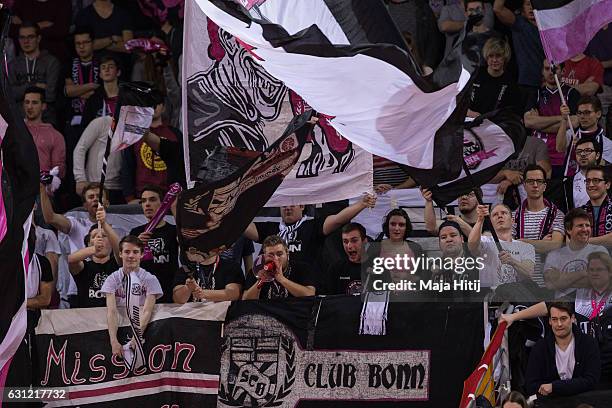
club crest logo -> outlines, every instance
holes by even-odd
[[[224,353],[229,353],[229,369],[225,380],[221,383],[218,396],[219,401],[227,406],[244,407],[276,407],[283,406],[284,400],[290,393],[295,380],[296,368],[296,356],[293,338],[282,335],[280,336],[252,337],[230,337],[226,338]]]

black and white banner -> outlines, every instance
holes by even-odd
[[[431,188],[434,199],[440,208],[457,199],[461,195],[472,191],[475,187],[479,187],[493,179],[508,161],[521,151],[525,142],[525,131],[520,119],[517,115],[509,111],[496,111],[480,116],[470,123],[466,123],[466,127],[464,131],[463,152],[463,159],[470,175],[466,174],[465,167],[457,179],[449,182],[443,183]]]
[[[256,61],[257,57],[249,52],[250,48],[219,27],[202,10],[193,0],[187,0],[184,37],[183,68],[183,133],[189,136],[184,139],[185,163],[188,186],[193,186],[200,167],[207,154],[216,146],[234,146],[262,152],[279,138],[294,115],[302,113],[310,108],[301,98],[287,88],[283,82],[271,75]],[[371,155],[341,135],[329,123],[330,118],[321,114],[319,122],[314,128],[308,144],[294,169],[285,179],[267,205],[308,204],[345,199],[355,195],[355,191],[363,192],[372,190],[372,160]]]
[[[216,406],[216,397],[219,380],[218,351],[220,347],[222,326],[228,303],[213,304],[157,305],[151,321],[144,334],[145,340],[144,347],[146,366],[132,373],[123,361],[112,356],[107,328],[106,309],[102,308],[44,311],[36,331],[37,348],[42,387],[56,387],[67,388],[69,399],[48,402],[48,407],[78,406],[83,407],[173,407],[212,407]],[[119,308],[120,315],[118,335],[120,339],[130,331],[125,309]]]
[[[332,296],[324,299],[292,299],[282,302],[234,302],[227,313],[221,361],[218,407],[374,407],[378,408],[395,407],[400,401],[404,407],[457,407],[460,401],[463,380],[468,376],[482,353],[482,305],[395,303],[389,304],[386,336],[358,335],[361,306],[360,297]]]
[[[247,2],[246,8],[230,0],[194,0],[210,19],[244,43],[256,61],[269,73],[300,95],[318,112],[328,115],[331,124],[340,134],[372,153],[415,168],[430,169],[434,164],[435,135],[441,130],[450,136],[448,120],[452,118],[457,105],[456,99],[469,81],[470,73],[464,69],[458,81],[442,88],[421,77],[407,53],[399,44],[403,42],[381,2],[308,0],[298,1],[269,1]]]

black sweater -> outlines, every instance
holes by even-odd
[[[575,364],[572,379],[561,380],[557,370],[555,356],[555,341],[553,335],[549,335],[537,342],[530,354],[525,380],[525,389],[528,395],[532,395],[538,392],[539,387],[543,384],[552,383],[552,396],[569,396],[592,390],[600,380],[601,368],[600,355],[597,343],[593,338],[580,332],[577,327],[573,325],[573,333],[575,341],[575,348],[574,352]]]

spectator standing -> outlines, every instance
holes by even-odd
[[[573,176],[578,170],[578,166],[574,158],[576,157],[575,152],[577,141],[584,137],[590,137],[598,144],[598,151],[602,152],[601,156],[607,163],[612,163],[612,141],[607,137],[603,128],[599,126],[599,120],[602,115],[602,107],[599,99],[595,96],[582,96],[578,102],[578,107],[577,114],[579,126],[574,129],[575,140],[572,140],[572,131],[567,128],[567,121],[566,116],[569,111],[567,106],[561,106],[561,113],[564,115],[557,134],[557,152],[566,152],[567,168],[567,176]]]
[[[564,212],[574,208],[578,208],[584,205],[589,201],[589,197],[587,193],[586,176],[586,172],[589,168],[598,164],[601,156],[601,152],[597,143],[592,137],[583,137],[576,142],[575,155],[575,159],[578,166],[578,171],[573,175],[563,180],[562,197],[556,196],[552,199],[557,201]]]
[[[523,106],[518,106],[521,102],[520,90],[511,76],[505,69],[507,64],[510,60],[511,52],[509,44],[503,39],[495,37],[487,40],[483,48],[483,55],[486,61],[487,66],[480,68],[473,85],[471,97],[471,101],[467,116],[474,118],[482,114],[498,109],[509,107],[513,107],[515,111],[523,113]]]
[[[63,64],[67,63],[69,59],[69,54],[66,45],[66,39],[69,34],[72,10],[70,2],[65,0],[18,0],[12,10],[13,14],[12,23],[15,28],[27,20],[34,23],[39,27],[42,40],[40,45],[41,49],[47,50],[59,60]]]
[[[100,182],[104,156],[109,131],[113,118],[110,116],[104,116],[95,119],[86,127],[74,151],[74,162],[73,167],[77,194],[81,194],[84,187],[93,182]],[[121,152],[114,152],[109,155],[107,163],[105,185],[109,193],[109,199],[111,204],[124,204],[125,202],[121,188],[120,176],[121,166]]]
[[[57,88],[59,84],[59,77],[61,68],[58,60],[46,50],[40,50],[40,43],[42,39],[38,25],[29,22],[25,22],[18,28],[18,36],[21,53],[16,58],[13,65],[13,69],[9,70],[9,83],[12,87],[15,99],[20,104],[22,103],[26,89],[32,86],[36,86],[45,90],[45,100],[47,104],[47,109],[44,116],[46,122],[55,124],[56,120],[56,109],[55,104],[57,97]]]
[[[165,294],[158,299],[158,303],[172,303],[172,296],[174,285],[174,276],[175,272],[178,268],[178,247],[176,226],[167,222],[163,218],[151,232],[144,232],[148,223],[134,228],[130,231],[130,235],[137,236],[151,250],[152,256],[152,260],[142,260],[141,264],[143,268],[154,275],[158,280]],[[143,188],[140,202],[144,215],[149,223],[161,206],[161,202],[164,196],[164,190],[156,185],[148,185]]]
[[[562,246],[565,237],[564,220],[564,214],[557,206],[544,198],[547,183],[545,170],[536,165],[527,167],[524,174],[524,183],[527,196],[513,216],[514,220],[513,227],[513,237],[534,246],[536,253],[536,264],[532,278],[539,286],[544,287],[544,281],[542,265],[545,253]]]
[[[119,60],[115,57],[109,54],[100,58],[99,63],[100,78],[102,82],[102,86],[98,87],[91,96],[88,97],[83,110],[83,115],[81,124],[84,130],[94,118],[107,116],[113,116],[114,114],[119,92],[118,79],[121,74],[119,67]]]
[[[440,31],[446,35],[446,44],[444,53],[445,57],[452,49],[456,39],[461,31],[464,27],[468,16],[467,8],[473,9],[481,6],[480,12],[483,18],[474,27],[481,32],[491,30],[494,24],[494,16],[491,7],[489,3],[484,4],[480,1],[468,1],[464,3],[464,0],[461,0],[453,2],[449,2],[442,7],[438,21],[438,27]]]
[[[512,214],[509,208],[503,204],[498,204],[491,209],[491,221],[503,249],[499,251],[492,237],[488,236],[482,236],[482,228],[485,218],[490,214],[487,205],[478,205],[478,221],[474,226],[468,238],[468,248],[471,254],[484,257],[484,267],[480,272],[481,286],[487,288],[495,288],[501,284],[510,283],[531,279],[533,275],[535,264],[535,251],[533,246],[527,243],[512,239]]]
[[[596,94],[603,84],[604,69],[602,65],[596,58],[590,57],[581,53],[565,61],[561,77],[561,81],[576,89],[582,96],[592,96]]]
[[[153,184],[158,185],[162,190],[166,190],[172,182],[169,178],[168,166],[161,158],[158,152],[152,149],[150,145],[141,139],[133,145],[125,149],[121,153],[122,160],[121,171],[121,180],[124,197],[127,202],[135,202],[141,195],[145,186]],[[162,96],[158,91],[154,91],[154,97],[156,100],[156,104],[150,129],[151,132],[165,139],[175,142],[182,140],[179,130],[165,125],[162,121],[162,115],[164,111],[164,101]]]
[[[66,162],[67,172],[62,191],[67,201],[64,205],[66,209],[78,206],[78,200],[73,173],[73,152],[83,131],[81,124],[86,101],[99,86],[99,64],[93,57],[93,36],[87,29],[77,28],[73,36],[76,55],[66,67],[64,74],[65,81],[64,90],[67,100],[66,123],[64,129],[64,134],[67,150],[67,158]]]
[[[612,45],[612,29],[610,29],[609,24],[606,24],[595,36],[591,41],[588,46],[585,54],[591,57],[598,59],[604,68],[603,89],[602,93],[598,95],[602,103],[603,112],[604,116],[608,114],[610,105],[612,104]]]
[[[44,111],[47,107],[45,100],[45,92],[42,88],[34,87],[26,88],[24,95],[23,106],[26,118],[25,123],[33,137],[37,149],[40,167],[41,171],[48,172],[56,166],[59,170],[59,177],[64,178],[66,167],[66,156],[65,145],[63,136],[48,123],[43,123],[42,117]]]
[[[80,11],[76,18],[76,27],[86,27],[91,30],[94,36],[94,40],[93,47],[95,52],[99,54],[113,54],[117,60],[118,66],[129,73],[128,65],[129,59],[128,52],[125,47],[125,43],[133,38],[132,23],[130,16],[125,10],[113,4],[112,0],[95,0],[90,6],[86,7]]]
[[[77,288],[77,294],[76,307],[84,308],[93,307],[103,307],[106,305],[104,293],[101,290],[103,284],[109,275],[118,269],[118,265],[113,253],[118,253],[118,245],[119,239],[117,235],[107,223],[103,221],[101,230],[97,225],[93,225],[90,230],[84,241],[85,247],[69,255],[68,258],[69,269],[74,278]]]
[[[365,266],[367,255],[365,248],[367,241],[366,230],[361,224],[351,222],[342,227],[342,242],[345,256],[332,264],[328,267],[326,279],[326,294],[358,294],[362,293],[362,270]]]
[[[544,59],[544,54],[532,6],[530,0],[523,0],[520,15],[515,14],[505,6],[506,0],[495,0],[493,7],[495,14],[500,21],[511,29],[514,48],[518,66],[518,83],[523,93],[523,102],[528,101],[536,94],[541,82],[541,76],[542,62]]]
[[[135,296],[133,304],[142,307],[139,324],[140,332],[144,333],[151,319],[155,302],[163,293],[158,281],[154,276],[140,267],[140,262],[143,252],[143,243],[136,237],[128,235],[119,242],[120,256],[123,266],[113,273],[105,280],[101,290],[106,296],[108,330],[113,356],[123,357],[123,346],[118,340],[117,334],[118,328],[118,306],[126,306],[128,296]],[[137,294],[133,289],[126,293],[124,281],[128,274],[132,274],[133,281],[131,290],[135,285],[139,285],[140,290]]]
[[[546,143],[550,160],[552,167],[552,179],[563,177],[565,168],[564,163],[565,151],[557,152],[557,135],[563,118],[561,114],[562,99],[561,99],[550,64],[548,60],[543,61],[542,75],[544,84],[533,98],[527,102],[526,112],[524,116],[525,127],[529,129],[533,129],[533,135],[541,139]],[[573,88],[565,84],[561,84],[561,91],[572,115],[572,123],[577,123],[577,119],[575,115],[580,94]]]

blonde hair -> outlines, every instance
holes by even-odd
[[[503,39],[494,37],[487,40],[484,45],[483,50],[483,55],[486,60],[491,54],[500,54],[504,59],[506,65],[511,57],[511,49],[507,41]]]

